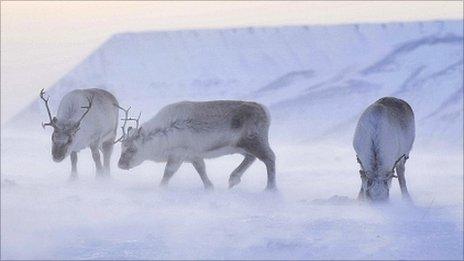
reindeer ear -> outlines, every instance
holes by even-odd
[[[149,132],[148,132],[144,129],[141,127],[138,130],[138,134],[141,138],[142,136],[142,142],[145,142],[149,140],[150,138]]]

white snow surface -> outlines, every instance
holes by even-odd
[[[406,167],[406,177],[415,206],[402,203],[397,181],[393,180],[390,203],[385,205],[362,204],[354,200],[361,185],[353,152],[349,144],[327,143],[311,143],[303,144],[271,143],[277,155],[277,183],[280,190],[276,193],[264,192],[266,177],[264,164],[257,162],[245,173],[241,184],[231,190],[226,189],[229,173],[240,163],[241,156],[235,155],[206,161],[207,171],[216,189],[211,192],[204,191],[199,177],[190,164],[184,164],[166,189],[158,188],[164,165],[147,162],[129,171],[118,170],[114,159],[111,180],[96,180],[89,149],[79,153],[78,167],[81,178],[75,182],[67,181],[71,165],[68,159],[58,165],[51,160],[49,134],[37,128],[33,133],[6,131],[2,134],[1,241],[1,259],[463,259],[463,192],[462,153],[455,154],[414,150]],[[118,147],[113,158],[118,158]]]
[[[263,192],[266,182],[265,166],[258,161],[245,173],[240,184],[230,191],[227,187],[229,175],[242,159],[238,154],[205,161],[207,172],[215,187],[213,192],[204,191],[200,178],[190,164],[184,164],[164,190],[158,187],[164,164],[147,162],[129,171],[117,169],[120,147],[116,146],[113,155],[111,180],[95,180],[93,163],[89,149],[78,153],[79,181],[69,182],[70,162],[54,163],[51,157],[50,129],[43,131],[39,123],[48,119],[42,103],[34,102],[6,126],[2,126],[1,145],[1,259],[458,259],[463,260],[463,165],[462,136],[463,46],[462,21],[435,22],[266,28],[165,32],[123,33],[113,37],[49,89],[52,109],[57,109],[59,99],[69,90],[91,86],[100,86],[114,93],[123,106],[132,105],[135,114],[143,110],[142,121],[146,121],[164,105],[178,100],[240,99],[257,100],[269,107],[273,118],[270,131],[270,143],[276,155],[278,193]],[[406,180],[415,205],[402,202],[397,180],[393,180],[389,204],[374,205],[355,202],[361,183],[351,142],[357,118],[369,104],[386,94],[402,98],[411,104],[416,114],[417,138],[406,166]]]

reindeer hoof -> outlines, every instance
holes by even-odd
[[[277,191],[277,187],[274,185],[270,185],[268,184],[265,189],[266,192],[275,192]]]
[[[204,184],[204,189],[207,191],[213,191],[214,189],[214,188],[213,184],[206,184],[205,186]]]
[[[233,187],[241,182],[241,179],[239,177],[235,177],[231,176],[229,179],[229,189]]]
[[[68,182],[71,183],[76,182],[78,180],[78,176],[76,175],[70,175],[68,179]]]
[[[402,198],[405,203],[412,205],[414,205],[414,203],[412,199],[409,195],[409,194],[407,195],[403,195],[403,196]]]

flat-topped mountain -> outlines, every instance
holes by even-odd
[[[233,99],[257,100],[270,108],[273,118],[271,136],[299,140],[319,139],[323,137],[342,137],[349,140],[359,115],[366,106],[383,96],[394,96],[407,100],[415,110],[418,139],[424,141],[432,139],[462,146],[463,128],[463,24],[461,20],[449,21],[323,26],[296,26],[184,31],[122,33],[113,36],[55,84],[47,90],[51,98],[52,109],[56,110],[60,98],[67,92],[75,88],[99,87],[109,90],[117,96],[122,106],[132,105],[134,112],[143,111],[143,121],[154,115],[161,107],[169,103],[182,100]],[[34,124],[46,119],[46,112],[38,99],[14,118],[14,123],[24,119]]]

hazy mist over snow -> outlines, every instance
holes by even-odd
[[[184,164],[174,176],[167,189],[158,188],[165,164],[147,162],[129,171],[117,169],[120,147],[116,144],[112,162],[112,179],[95,181],[93,160],[88,149],[79,152],[78,161],[79,181],[69,183],[70,162],[53,163],[50,151],[50,129],[42,130],[40,122],[47,120],[45,107],[38,99],[2,128],[1,149],[1,259],[352,259],[463,259],[463,23],[457,20],[448,21],[330,26],[304,26],[161,32],[122,33],[111,38],[48,90],[52,110],[56,111],[61,97],[70,90],[95,86],[112,91],[124,107],[131,105],[135,113],[142,111],[142,121],[146,121],[165,105],[180,100],[236,99],[255,100],[268,106],[272,116],[270,143],[276,155],[278,193],[265,193],[266,174],[264,165],[257,161],[244,175],[240,184],[232,190],[227,189],[228,176],[243,158],[237,154],[206,161],[206,170],[215,187],[213,192],[205,192],[198,175],[190,164]],[[399,97],[411,103],[416,117],[416,141],[406,167],[406,179],[415,207],[401,202],[397,179],[392,181],[390,205],[363,205],[355,201],[361,183],[351,141],[357,119],[366,106],[383,96]]]

